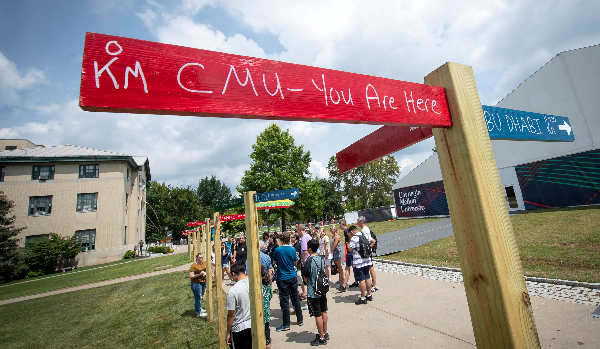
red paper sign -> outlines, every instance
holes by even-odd
[[[221,222],[230,221],[234,220],[245,219],[245,214],[238,214],[234,215],[227,215],[221,216]]]
[[[255,58],[87,32],[84,49],[79,106],[86,111],[189,115],[204,116],[350,123],[424,125],[432,127],[452,126],[444,89],[439,87]]]
[[[383,126],[375,131],[349,146],[336,154],[339,172],[343,173],[400,150],[412,145],[433,135],[431,128],[412,127],[402,126]]]

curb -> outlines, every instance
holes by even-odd
[[[554,279],[533,277],[525,276],[525,280],[531,282],[552,284],[557,285],[561,285],[575,287],[582,287],[592,289],[600,289],[600,283],[595,283],[581,282],[568,280]],[[454,272],[461,272],[461,268],[454,268],[442,267],[410,263],[374,258],[373,260],[381,263],[401,265],[412,267]]]

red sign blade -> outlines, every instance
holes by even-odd
[[[452,126],[444,89],[439,87],[255,58],[87,32],[84,50],[79,104],[82,109],[91,111],[162,114],[265,119],[377,124],[386,125],[426,125],[430,127]]]
[[[431,128],[399,126],[384,126],[359,140],[336,154],[339,172],[343,173],[400,150],[408,147],[432,136],[433,134]]]

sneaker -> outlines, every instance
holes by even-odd
[[[371,288],[372,293],[373,292],[374,292],[378,291],[378,287],[374,286]]]
[[[356,305],[367,304],[367,299],[360,299],[356,301],[355,302]]]
[[[199,317],[206,317],[207,315],[207,313],[203,310],[201,310],[199,314]]]
[[[286,326],[282,325],[278,327],[277,326],[276,331],[279,332],[284,331],[288,331],[290,330],[290,326]]]
[[[299,326],[303,326],[303,321],[300,321],[296,324]]]
[[[308,310],[308,305],[304,305],[304,307],[303,305],[301,309],[304,310]]]
[[[324,336],[324,339],[328,341],[330,338],[328,333],[327,332]]]
[[[339,292],[346,292],[347,288],[346,290],[346,287],[340,286],[338,289]]]
[[[359,284],[355,281],[354,283],[347,287],[351,288],[355,287],[359,287]]]
[[[371,296],[366,296],[366,300],[369,301],[373,301],[373,297]]]
[[[310,342],[310,345],[313,346],[325,345],[327,344],[327,340],[326,339],[322,339],[322,340],[317,336],[314,340]]]

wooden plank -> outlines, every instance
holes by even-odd
[[[243,193],[246,218],[245,220],[246,228],[246,237],[248,270],[251,313],[252,348],[258,349],[262,349],[266,348],[266,341],[264,329],[264,317],[262,301],[262,281],[260,269],[260,256],[259,243],[258,218],[256,206],[253,198],[255,193],[251,191]]]
[[[477,346],[481,348],[539,348],[540,344],[511,222],[509,217],[497,168],[471,67],[453,63],[447,63],[425,77],[425,83],[446,88],[453,124],[451,128],[433,130],[459,256]]]
[[[211,237],[210,218],[206,218],[207,224],[203,225],[204,234],[203,238],[205,249],[206,272],[207,274],[206,281],[207,279],[206,293],[207,320],[211,322],[214,320],[213,313],[213,290],[212,292],[213,284],[213,280],[212,273],[213,273],[211,251],[212,246],[211,241]]]
[[[222,264],[221,255],[221,247],[220,226],[221,216],[217,211],[213,216],[213,219],[215,231],[215,237],[214,241],[215,251],[216,287],[217,309],[217,316],[219,336],[219,349],[226,349],[226,330],[227,330],[225,318],[225,306],[226,308],[224,293],[222,285],[223,283]]]
[[[190,237],[191,237],[193,233],[191,233],[187,235],[187,242],[188,256],[190,260],[194,260],[192,258],[192,253],[190,243]]]
[[[84,47],[79,105],[84,110],[91,111],[223,117],[254,119],[381,124],[398,124],[439,127],[451,125],[444,89],[420,84],[250,57],[241,56],[101,34],[87,33]]]
[[[433,136],[431,128],[400,126],[384,126],[359,140],[336,154],[339,172],[343,173],[400,150]]]

